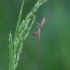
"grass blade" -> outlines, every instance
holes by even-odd
[[[24,5],[24,1],[26,0],[23,0],[20,11],[18,19],[16,28],[15,32],[14,39],[16,38],[18,34],[19,28],[21,21],[22,13]]]

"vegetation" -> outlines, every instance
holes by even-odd
[[[45,2],[47,1],[45,0],[38,0],[37,2],[31,11],[26,17],[25,20],[24,19],[21,23],[21,18],[24,4],[24,0],[23,0],[20,11],[18,19],[16,28],[14,36],[14,38],[12,38],[12,35],[10,31],[9,38],[9,47],[10,51],[9,58],[10,56],[9,66],[9,70],[15,70],[17,67],[19,58],[22,51],[23,45],[24,40],[28,37],[30,29],[31,29],[36,17],[36,15],[35,14],[39,7]],[[30,22],[31,20],[31,24]]]

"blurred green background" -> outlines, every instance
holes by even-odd
[[[54,3],[53,2],[53,0],[51,0],[51,4],[53,3],[53,7],[52,12],[50,18],[50,20],[46,23],[44,25],[42,29],[41,30],[41,38],[42,50],[40,60],[40,65],[38,70],[70,70],[70,0],[54,0]],[[15,29],[16,25],[19,12],[22,1],[23,0],[0,0],[0,70],[8,70],[9,66],[9,52],[8,41],[8,37],[11,30],[12,34],[14,34]],[[37,25],[38,24],[34,24],[26,41],[24,42],[29,44],[24,45],[23,51],[21,55],[20,56],[19,64],[16,70],[31,70],[35,70],[35,68],[33,69],[33,67],[36,62],[36,57],[38,53],[37,51],[38,40],[38,36],[35,41],[34,39],[32,42],[33,37],[32,34],[36,29]],[[36,21],[40,22],[42,18],[43,17],[45,16],[46,17],[50,11],[50,5],[49,1],[45,3],[44,3],[38,10],[36,14],[37,16]],[[22,19],[25,19],[26,16],[31,10],[37,1],[38,0],[25,0],[25,4],[23,14]],[[32,50],[36,50],[34,53],[30,54],[27,53],[34,51]],[[22,55],[24,54],[29,54],[27,55]]]

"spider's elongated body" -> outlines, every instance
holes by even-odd
[[[39,25],[38,23],[37,31],[33,33],[33,36],[37,36],[35,35],[40,34],[40,32],[41,26],[42,28],[45,22],[45,16],[40,23]]]

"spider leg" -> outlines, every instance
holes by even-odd
[[[39,26],[39,22],[35,21],[36,24],[38,24],[37,28],[37,30]]]
[[[41,43],[40,38],[40,34],[38,34],[39,39],[38,46],[38,52],[36,60],[36,64],[35,62],[34,67],[32,70],[34,70],[34,68],[37,70],[38,70],[38,69],[40,65],[40,60],[41,48]]]
[[[38,34],[39,40],[40,43],[40,34]]]

